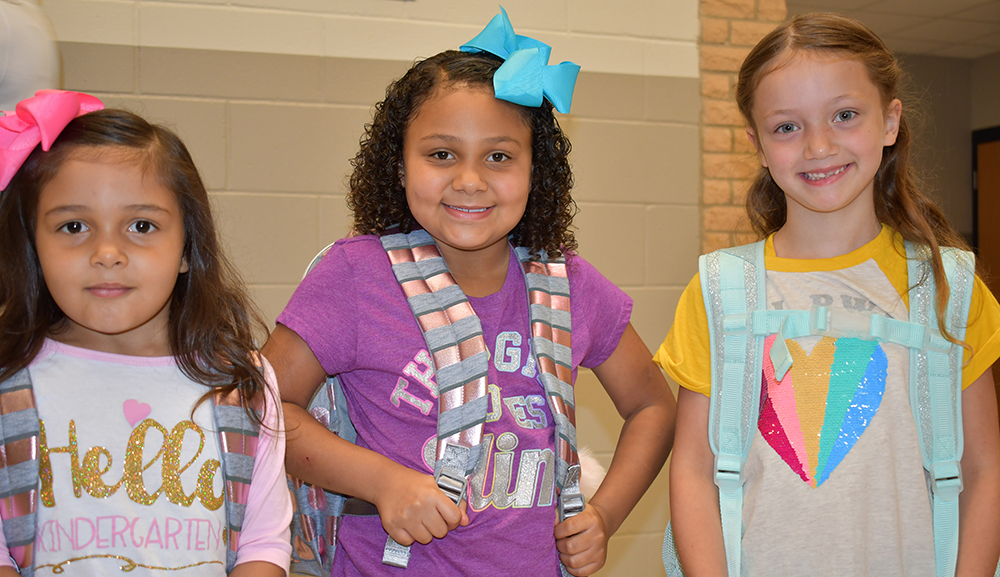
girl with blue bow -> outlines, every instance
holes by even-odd
[[[631,300],[573,251],[570,145],[552,111],[568,112],[578,67],[570,63],[548,66],[549,46],[514,34],[504,12],[460,51],[447,51],[420,62],[388,87],[386,99],[377,104],[355,160],[348,203],[354,214],[353,235],[332,245],[295,291],[264,351],[274,362],[286,408],[289,472],[318,489],[301,502],[342,515],[334,524],[306,520],[295,550],[301,555],[306,540],[320,544],[313,558],[332,562],[332,575],[390,574],[405,566],[412,575],[590,575],[606,563],[607,543],[663,465],[673,438],[674,398],[630,322]],[[585,502],[580,491],[573,386],[579,365],[592,369],[625,420],[612,467],[595,495]],[[346,410],[356,432],[356,445],[350,425],[338,424]]]

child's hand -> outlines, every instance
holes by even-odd
[[[599,507],[587,502],[584,510],[577,515],[555,525],[554,534],[561,561],[570,573],[579,577],[583,577],[594,573],[605,565],[607,553],[607,545],[610,535],[607,530],[606,513]]]
[[[387,533],[400,544],[406,546],[411,545],[415,541],[425,545],[435,538],[444,538],[449,531],[469,524],[465,500],[456,506],[436,484],[434,477],[400,466],[391,479],[386,479],[374,503],[378,509],[382,524]]]

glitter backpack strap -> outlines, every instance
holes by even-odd
[[[233,570],[236,564],[239,542],[259,442],[259,426],[253,422],[248,414],[239,389],[235,389],[225,394],[220,392],[213,395],[213,412],[214,422],[218,435],[225,497],[227,562],[227,573]],[[258,396],[255,400],[252,409],[259,417],[263,411],[263,399]]]
[[[40,427],[29,371],[25,368],[0,384],[0,444],[4,445],[0,456],[0,516],[9,553],[23,577],[34,575],[34,547],[36,532],[36,508],[38,503]]]
[[[907,242],[908,277],[911,287],[909,295],[909,320],[915,326],[924,327],[924,347],[910,349],[910,402],[921,448],[921,455],[931,494],[937,577],[948,577],[955,574],[959,534],[959,495],[963,488],[961,465],[964,443],[961,412],[963,348],[946,340],[937,329],[936,294],[928,248]],[[971,253],[952,248],[943,248],[941,256],[950,292],[945,318],[947,329],[957,340],[964,341],[975,277],[974,257]]]
[[[699,258],[699,275],[707,315],[711,350],[711,390],[708,434],[711,448],[715,457],[714,480],[719,489],[720,512],[722,517],[723,536],[729,576],[737,577],[741,570],[741,555],[744,466],[756,428],[759,406],[765,333],[767,322],[765,293],[764,242],[717,251]],[[671,528],[668,523],[663,546],[663,558],[666,571],[670,577],[682,575]]]

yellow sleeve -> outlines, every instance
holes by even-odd
[[[671,329],[654,356],[654,361],[665,370],[670,378],[685,388],[709,396],[711,389],[711,369],[709,335],[707,317],[702,294],[699,276],[696,274],[683,292],[678,303]]]
[[[968,326],[965,339],[972,349],[971,358],[968,349],[965,354],[965,363],[962,382],[963,388],[967,387],[992,366],[995,361],[1000,357],[1000,305],[982,280],[977,275],[974,285],[968,320]]]

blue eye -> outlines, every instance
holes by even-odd
[[[140,234],[147,234],[154,231],[157,227],[151,222],[147,220],[137,220],[130,225],[128,229],[130,232],[134,232]]]
[[[840,122],[848,121],[852,119],[857,116],[857,112],[852,110],[843,110],[845,111],[838,112],[836,116],[836,120]]]
[[[71,221],[62,225],[58,230],[71,234],[79,234],[85,232],[89,229],[85,224],[79,221]]]
[[[797,130],[797,126],[792,123],[785,123],[780,125],[776,128],[776,132],[781,134],[785,134],[793,132]]]

